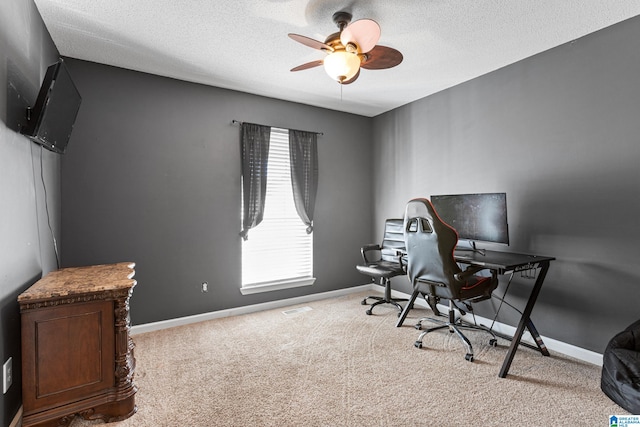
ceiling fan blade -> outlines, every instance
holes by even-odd
[[[342,82],[341,84],[344,85],[353,83],[359,76],[360,74],[360,69],[358,69],[357,73],[350,79]]]
[[[323,60],[318,60],[310,62],[309,62],[298,66],[291,69],[290,71],[294,72],[295,71],[299,71],[304,70],[322,65],[323,65]]]
[[[292,39],[300,43],[312,48],[332,52],[334,49],[330,46],[324,43],[299,34],[289,33],[288,36]]]
[[[376,45],[370,52],[366,53],[362,61],[361,66],[362,68],[375,70],[376,69],[385,69],[394,67],[400,64],[403,59],[403,55],[397,50],[386,46]]]
[[[370,19],[361,19],[350,24],[345,28],[343,30],[340,36],[341,43],[346,47],[349,42],[355,43],[360,48],[360,52],[365,53],[374,48],[380,37],[381,32],[380,27],[377,22]]]

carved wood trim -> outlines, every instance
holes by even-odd
[[[128,299],[134,289],[129,289],[107,290],[96,293],[77,295],[61,298],[57,298],[35,301],[21,302],[20,307],[21,311],[40,309],[50,307],[54,307],[67,304],[73,304],[103,300],[112,300],[116,299],[127,298],[127,311],[128,309]]]

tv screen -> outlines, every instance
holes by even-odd
[[[509,244],[506,197],[506,193],[479,193],[481,194],[431,195],[431,201],[441,219],[456,230],[460,239],[498,243]]]
[[[81,97],[62,59],[48,67],[35,104],[28,112],[28,123],[22,133],[35,142],[56,153],[64,153],[68,144],[81,102]]]

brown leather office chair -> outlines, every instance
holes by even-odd
[[[383,240],[381,244],[372,244],[366,245],[361,248],[361,253],[364,264],[356,266],[357,270],[362,273],[371,277],[373,282],[384,286],[384,296],[368,296],[361,301],[362,305],[367,305],[369,298],[376,301],[366,310],[366,314],[371,315],[374,307],[381,304],[388,304],[395,305],[399,311],[398,316],[403,308],[397,301],[406,301],[406,299],[391,298],[391,278],[396,276],[405,275],[406,273],[401,262],[401,258],[404,254],[404,249],[405,245],[403,227],[403,219],[387,219],[385,222],[385,227]]]
[[[472,312],[471,303],[490,298],[498,284],[497,275],[492,271],[490,276],[476,275],[483,267],[470,267],[463,272],[453,257],[458,238],[456,231],[440,219],[431,203],[428,199],[414,199],[407,203],[404,220],[404,234],[407,257],[407,272],[414,291],[398,322],[399,327],[416,298],[420,294],[424,295],[433,307],[441,298],[449,301],[448,316],[429,318],[421,318],[416,325],[416,329],[422,329],[422,322],[429,321],[438,325],[423,331],[415,343],[416,347],[421,348],[424,336],[433,330],[444,329],[457,334],[463,342],[467,350],[466,359],[473,362],[473,348],[467,337],[462,333],[460,329],[479,329],[490,333],[492,337],[489,343],[493,346],[497,345],[496,337],[491,330],[481,325],[467,323],[456,317],[456,310],[464,313],[465,309],[459,307],[464,306],[468,312]]]

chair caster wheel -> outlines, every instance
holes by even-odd
[[[492,347],[497,347],[497,339],[494,338],[489,341],[489,345]]]
[[[416,324],[414,327],[415,329],[420,330],[421,330],[421,324]]]
[[[369,309],[364,312],[368,315],[372,315],[372,311],[373,310]]]
[[[398,311],[397,317],[401,317],[401,314],[403,313],[399,312]]]
[[[365,299],[361,301],[361,305],[367,305],[367,300]]]
[[[470,362],[473,362],[474,361],[474,357],[473,354],[469,353],[468,353],[465,355],[465,359]]]
[[[422,342],[420,341],[416,341],[414,344],[415,347],[418,348],[422,348]]]

